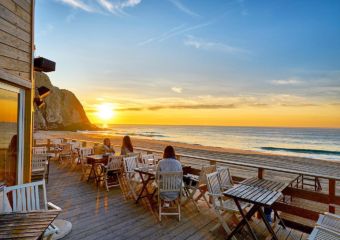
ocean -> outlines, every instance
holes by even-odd
[[[179,142],[207,146],[230,148],[278,154],[313,158],[327,160],[340,161],[340,129],[310,128],[290,128],[268,127],[236,127],[214,126],[163,126],[141,125],[110,125],[108,131],[95,131],[95,133],[101,133],[120,136],[125,135],[129,135],[135,137]]]

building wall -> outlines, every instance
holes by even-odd
[[[32,125],[32,106],[33,64],[34,34],[34,0],[0,0],[0,81],[20,88],[25,90],[25,116],[24,125],[25,129],[24,136],[24,164],[23,168],[24,174],[24,182],[30,182],[31,162]]]

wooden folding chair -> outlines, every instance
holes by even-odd
[[[161,221],[162,215],[177,215],[178,217],[179,222],[181,218],[181,212],[180,208],[181,202],[181,196],[183,177],[183,172],[181,171],[179,172],[158,172],[157,177],[158,194],[159,214],[159,221]],[[162,194],[166,194],[167,193],[173,193],[179,195],[174,199],[169,202],[176,204],[178,206],[172,207],[163,207],[162,204],[162,200],[163,200],[167,201]],[[173,211],[173,210],[177,210],[178,211]]]
[[[43,179],[45,180],[47,172],[48,157],[46,153],[44,154],[33,154],[32,157],[32,169],[31,174],[32,172],[32,181],[40,180]]]
[[[5,212],[30,212],[40,210],[47,211],[50,209],[61,211],[61,208],[47,201],[45,181],[41,179],[41,181],[34,182],[25,184],[7,187],[4,187],[3,192],[3,196],[4,208]],[[60,230],[56,227],[52,223],[45,232],[43,237],[46,237],[58,232]],[[43,197],[42,202],[40,199],[39,188],[42,188],[43,193],[42,196]],[[9,202],[8,200],[8,196],[11,196],[12,202],[12,207],[8,206]]]
[[[233,199],[226,199],[223,194],[222,189],[219,173],[218,172],[214,172],[206,175],[207,183],[207,185],[209,193],[208,193],[212,198],[212,203],[214,211],[218,219],[219,223],[209,231],[213,231],[216,229],[221,225],[228,234],[232,233],[226,222],[224,218],[224,215],[229,214],[227,213],[232,214],[239,213],[239,211]],[[241,202],[241,207],[243,210],[247,207],[251,205],[250,204],[244,203]],[[236,240],[235,236],[233,239]]]
[[[156,158],[154,154],[142,154],[141,157],[142,164],[143,163],[146,165],[156,165]]]
[[[138,185],[142,183],[139,174],[137,174],[134,170],[138,165],[138,157],[136,156],[132,156],[130,157],[123,157],[124,172],[129,189],[129,191],[128,195],[131,194],[136,201],[137,199],[137,195],[135,190]]]
[[[200,174],[197,179],[193,178],[189,181],[191,182],[185,184],[184,188],[187,198],[187,199],[183,204],[183,205],[190,201],[192,201],[197,209],[199,212],[199,208],[196,202],[202,198],[210,209],[210,205],[208,200],[206,196],[207,190],[206,174],[208,174],[216,171],[216,166],[214,165],[210,165],[212,166],[202,166],[200,173]],[[194,196],[198,191],[199,195],[195,198],[195,196]]]
[[[80,148],[79,152],[80,154],[79,159],[80,157],[80,161],[82,173],[81,179],[86,179],[90,173],[92,166],[92,165],[87,163],[87,156],[91,155],[93,153],[93,149],[91,148]]]
[[[104,181],[107,191],[109,191],[109,188],[117,186],[120,186],[121,188],[121,185],[119,177],[120,174],[122,169],[122,157],[120,156],[110,156],[108,160],[108,164],[105,166],[103,166],[104,172]]]

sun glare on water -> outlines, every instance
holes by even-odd
[[[106,123],[107,122],[111,120],[115,117],[115,109],[114,105],[105,103],[104,103],[97,106],[97,115],[99,119]]]

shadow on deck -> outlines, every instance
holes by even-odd
[[[73,225],[72,232],[63,239],[223,239],[227,236],[221,228],[212,233],[209,231],[217,222],[213,211],[206,206],[203,202],[199,203],[201,211],[197,212],[191,202],[182,208],[182,219],[179,223],[175,217],[163,217],[162,224],[157,221],[157,213],[153,213],[146,199],[137,204],[131,199],[127,199],[120,188],[113,188],[108,192],[102,187],[98,188],[93,182],[89,183],[80,180],[80,171],[69,167],[59,166],[56,162],[51,162],[49,182],[47,185],[47,191],[48,201],[52,202],[62,208],[62,212],[58,218],[70,221]],[[289,239],[307,239],[307,235],[297,231],[289,229],[282,229],[279,225],[275,229],[280,240]],[[255,228],[259,239],[266,239],[267,232],[263,223],[253,219],[252,223]],[[238,240],[245,239],[250,239],[246,230],[244,229],[237,236]]]

